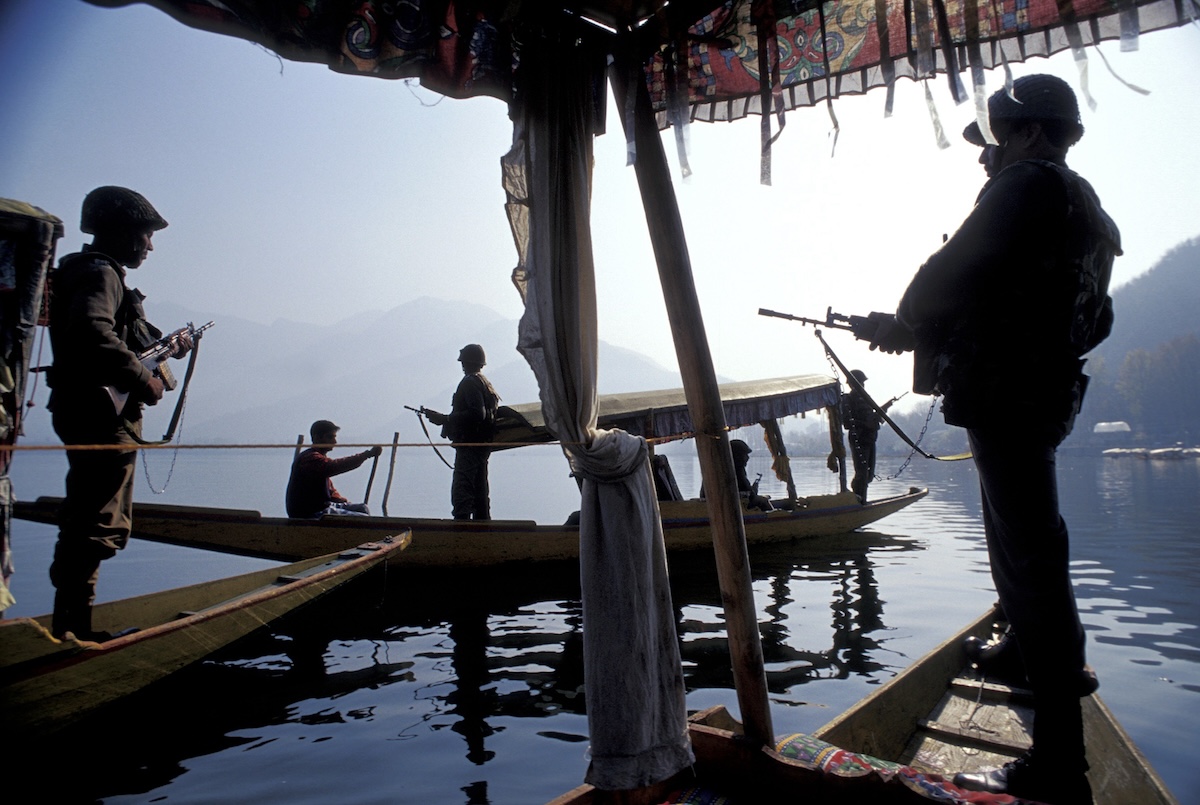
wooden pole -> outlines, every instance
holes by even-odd
[[[304,437],[302,433],[298,437],[294,453],[293,461],[300,455],[301,449],[304,442]]]
[[[399,440],[399,432],[394,432],[388,475],[386,480],[384,496],[381,506],[382,514],[388,516],[388,500],[393,479]]]
[[[723,408],[691,268],[683,226],[664,151],[640,68],[614,74],[613,86],[623,118],[626,113],[627,75],[636,89],[634,116],[636,157],[635,168],[659,273],[696,441],[712,527],[719,582],[724,606],[734,681],[746,736],[760,745],[773,745],[774,737],[740,501]]]
[[[369,499],[379,459],[379,455],[377,453],[373,458],[372,465],[363,501],[364,507],[369,500]]]

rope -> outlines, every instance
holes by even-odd
[[[861,392],[870,403],[873,409],[894,432],[917,453],[928,459],[942,461],[956,461],[971,458],[972,454],[968,452],[943,457],[934,455],[920,448],[918,442],[926,433],[932,413],[932,407],[917,441],[912,440],[880,407],[870,396],[860,382],[850,372],[825,341],[820,330],[816,330],[815,335],[822,345],[828,357],[842,373],[851,387]]]
[[[102,444],[34,444],[10,445],[0,444],[0,452],[6,451],[23,452],[58,450],[151,450],[168,449],[191,450],[219,449],[223,450],[246,449],[296,449],[295,443],[245,443],[179,444],[175,445],[156,443],[119,445],[108,443]],[[450,447],[454,446],[504,448],[585,444],[573,442],[537,441],[526,442],[438,442],[437,446]],[[350,443],[338,442],[336,448],[368,448],[376,446],[391,446],[391,443]],[[396,443],[396,447],[411,448],[426,448],[430,444],[423,442],[414,443]]]

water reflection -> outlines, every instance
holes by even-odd
[[[365,580],[129,700],[55,742],[52,753],[34,753],[30,770],[61,780],[62,801],[147,802],[174,798],[188,801],[462,803],[473,805],[540,802],[579,783],[587,763],[578,568],[567,563],[520,572],[397,574]],[[871,532],[751,550],[751,566],[777,732],[820,725],[993,601],[978,519],[977,486],[960,467],[946,467],[927,500],[882,522],[891,534]],[[1065,462],[1059,479],[1073,543],[1073,575],[1103,696],[1184,800],[1195,774],[1184,758],[1195,734],[1188,717],[1200,688],[1200,602],[1194,594],[1200,556],[1194,549],[1194,524],[1200,517],[1198,470],[1176,467],[1168,480],[1146,464],[1091,461]],[[670,560],[689,704],[734,703],[722,610],[711,555]],[[64,756],[73,758],[70,780],[57,767]]]

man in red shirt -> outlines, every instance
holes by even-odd
[[[383,449],[377,445],[358,454],[333,460],[327,455],[336,444],[339,427],[329,420],[318,420],[311,425],[310,432],[313,446],[302,452],[293,463],[286,494],[287,516],[295,518],[314,518],[329,514],[369,514],[366,504],[353,504],[338,492],[332,483],[331,477],[356,469],[368,459],[379,456]]]

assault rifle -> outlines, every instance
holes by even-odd
[[[214,325],[215,321],[210,321],[199,327],[195,327],[190,322],[185,326],[165,335],[137,355],[139,361],[157,377],[162,381],[165,390],[174,390],[178,384],[166,361],[175,354],[179,347],[181,337],[186,334],[190,336],[194,348],[205,330]],[[121,413],[128,399],[129,392],[120,391],[111,386],[105,386],[117,412]]]
[[[408,405],[404,405],[405,409],[418,413],[420,416],[428,418],[435,424],[444,424],[444,421],[447,415],[422,406],[415,408]],[[443,422],[438,422],[437,418],[441,418]]]
[[[871,341],[880,323],[868,316],[846,315],[833,312],[829,306],[824,320],[792,315],[763,308],[759,308],[758,315],[781,318],[811,325],[851,331],[857,339]]]

